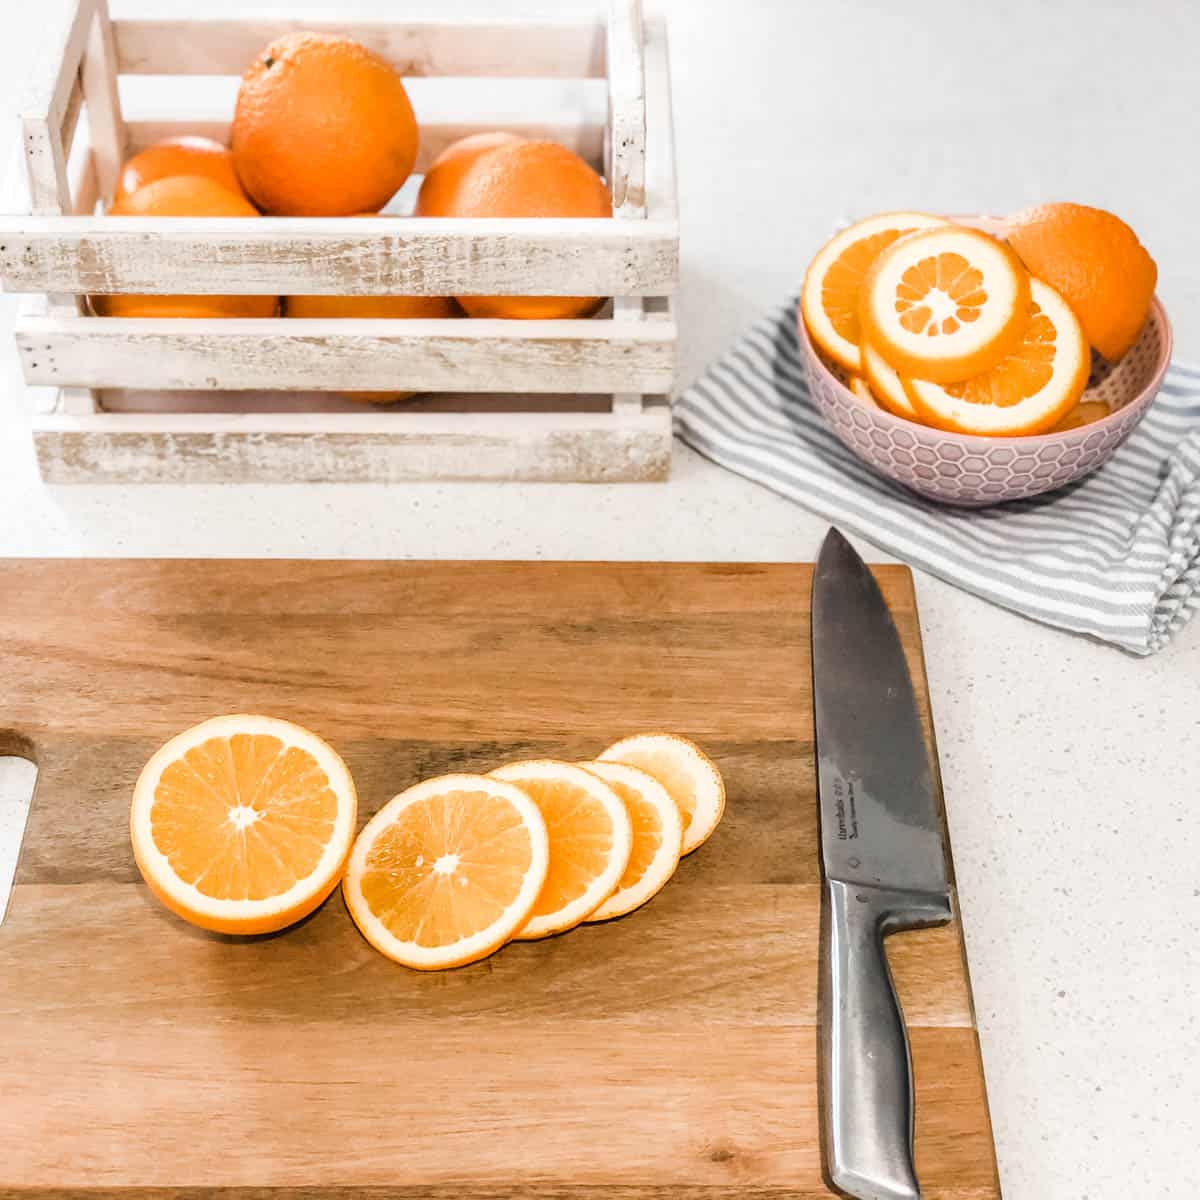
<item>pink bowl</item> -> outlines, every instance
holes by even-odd
[[[928,498],[948,504],[977,507],[1031,497],[1064,486],[1091,473],[1108,460],[1140,422],[1157,393],[1170,360],[1173,335],[1165,312],[1156,297],[1138,343],[1114,366],[1096,358],[1084,399],[1102,401],[1113,411],[1101,420],[1066,432],[1011,438],[971,436],[938,430],[906,420],[860,400],[817,354],[798,311],[800,345],[813,400],[831,429],[850,450],[882,474]]]

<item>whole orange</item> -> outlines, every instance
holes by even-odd
[[[1028,209],[1009,218],[1008,240],[1031,274],[1055,288],[1074,311],[1091,346],[1111,362],[1119,359],[1133,346],[1146,320],[1157,279],[1157,265],[1127,224],[1108,211],[1072,203],[1052,203]]]
[[[276,39],[256,59],[244,75],[238,94],[232,133],[232,149],[238,175],[248,195],[267,213],[274,215],[340,216],[381,209],[410,175],[416,160],[419,129],[401,76],[387,61],[348,37],[299,31]]]
[[[453,298],[443,297],[396,295],[360,295],[352,296],[330,295],[298,295],[285,297],[285,315],[297,318],[356,318],[377,319],[452,318],[460,315],[460,311]]]
[[[260,213],[244,198],[204,176],[173,176],[149,184],[113,204],[107,215],[115,217],[178,217],[195,216],[260,218]],[[278,297],[245,295],[122,295],[91,296],[92,307],[98,315],[112,317],[273,317],[278,309]]]
[[[212,139],[196,136],[182,136],[162,140],[143,150],[126,161],[121,170],[114,202],[119,202],[146,185],[171,176],[201,176],[209,178],[238,195],[244,195],[234,167],[233,157],[229,149]]]
[[[395,295],[367,296],[299,295],[285,297],[285,315],[294,318],[388,318],[392,319],[451,318],[460,316],[461,312],[453,298]],[[353,391],[346,393],[353,400],[371,403],[389,403],[414,396],[414,392]]]
[[[526,140],[515,134],[498,131],[473,134],[455,141],[444,149],[433,162],[425,175],[416,202],[414,212],[416,216],[442,217],[447,214],[453,196],[467,171],[481,155],[493,149]]]
[[[546,141],[519,141],[486,151],[470,165],[448,202],[447,217],[509,217],[602,218],[612,216],[611,198],[602,179],[581,157],[557,143]],[[459,301],[470,316],[527,319],[551,319],[589,316],[602,302],[602,297],[460,296]]]

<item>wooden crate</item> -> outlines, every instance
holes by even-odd
[[[666,35],[661,23],[643,22],[639,0],[613,0],[607,17],[532,23],[443,19],[418,23],[344,15],[318,20],[268,13],[225,18],[111,20],[105,0],[78,0],[22,121],[31,211],[0,218],[0,279],[4,290],[29,293],[15,331],[25,383],[55,390],[34,416],[33,434],[43,477],[54,482],[385,481],[418,479],[645,480],[666,478],[671,455],[670,400],[678,340],[671,299],[678,277],[678,220]],[[388,58],[407,79],[455,78],[592,81],[607,93],[606,116],[575,104],[559,114],[539,106],[497,122],[490,103],[467,115],[417,101],[422,136],[418,173],[452,140],[479,129],[498,128],[562,141],[604,170],[614,196],[613,218],[564,220],[106,218],[96,213],[111,198],[122,159],[158,138],[186,131],[226,138],[231,101],[214,111],[181,113],[162,101],[123,115],[117,76],[238,76],[264,43],[295,27],[347,32]],[[591,294],[613,297],[598,316],[587,320],[125,319],[90,316],[87,294],[116,293]],[[380,409],[344,399],[346,390],[413,390],[434,395]]]

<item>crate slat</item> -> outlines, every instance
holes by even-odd
[[[30,385],[213,390],[258,389],[562,392],[663,392],[672,387],[676,340],[674,323],[606,320],[539,321],[461,320],[228,320],[131,319],[47,316],[18,318],[16,339],[25,380]]]
[[[609,83],[610,170],[609,175],[614,210],[621,216],[636,217],[644,215],[645,197],[646,120],[645,70],[641,0],[612,0],[607,35]]]
[[[513,133],[534,140],[549,140],[559,142],[598,168],[602,158],[604,131],[603,125],[566,113],[559,116],[551,114],[523,119],[497,119],[481,112],[477,118],[459,117],[452,120],[426,119],[421,120],[416,173],[423,174],[434,160],[446,147],[463,137],[482,131],[500,131]],[[159,117],[149,116],[127,121],[128,153],[133,154],[161,140],[187,134],[208,137],[227,145],[230,138],[230,120],[213,117],[209,110],[192,117],[175,115]]]
[[[84,157],[72,187],[72,207],[75,215],[92,215],[100,198],[99,183],[94,156],[89,149]]]
[[[678,220],[676,164],[668,37],[665,23],[658,18],[646,22],[646,159],[645,168],[646,208],[649,219],[672,223]]]
[[[60,128],[60,138],[64,154],[69,158],[74,141],[74,137],[83,105],[83,89],[81,80],[78,73],[69,93]]]
[[[49,33],[44,43],[45,57],[31,64],[30,80],[20,104],[21,117],[41,119],[61,132],[68,111],[72,91],[79,83],[79,70],[97,0],[69,0],[51,7],[55,15],[61,17],[61,24]]]
[[[5,290],[92,293],[371,294],[658,295],[673,292],[678,272],[678,232],[672,223],[607,219],[462,219],[408,218],[392,221],[346,218],[208,218],[0,217],[0,270]]]
[[[93,2],[95,9],[80,67],[80,78],[88,115],[89,139],[101,195],[107,203],[114,196],[126,148],[126,136],[118,91],[115,48],[111,21],[105,4]]]
[[[639,482],[666,479],[670,465],[671,431],[669,406],[659,403],[636,413],[418,413],[414,412],[241,414],[220,415],[101,413],[80,417],[52,414],[34,418],[35,447],[42,475],[50,483],[321,482],[394,482],[428,480],[474,480],[556,482]]]
[[[361,20],[349,13],[311,14],[285,18],[279,12],[208,18],[118,20],[114,22],[120,74],[241,75],[267,43],[286,33],[305,30],[349,35],[391,62],[402,76],[581,78],[603,76],[605,66],[603,26],[597,20],[492,22],[486,20],[384,21],[377,11]]]

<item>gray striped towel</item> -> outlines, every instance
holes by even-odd
[[[1139,427],[1108,463],[1072,490],[980,510],[961,510],[929,502],[872,471],[836,439],[813,406],[803,374],[793,299],[758,322],[677,401],[675,430],[687,444],[717,463],[758,482],[879,545],[901,559],[995,603],[1042,622],[1093,636],[1143,656],[1163,647],[1200,604],[1200,368],[1171,364],[1159,395]]]

